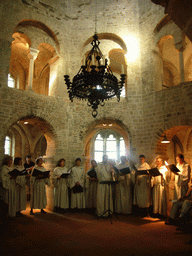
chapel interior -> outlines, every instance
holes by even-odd
[[[60,158],[65,158],[68,169],[74,165],[74,161],[77,157],[81,158],[86,171],[90,166],[90,162],[93,158],[101,162],[103,154],[108,154],[109,158],[120,161],[120,155],[125,155],[136,164],[140,154],[144,154],[148,163],[154,167],[156,157],[161,156],[169,163],[175,163],[176,155],[180,153],[184,154],[186,162],[192,166],[192,5],[190,1],[168,0],[104,0],[10,0],[0,2],[1,11],[0,50],[0,96],[1,100],[0,119],[0,162],[6,153],[14,157],[22,157],[24,162],[26,155],[31,155],[33,161],[39,156],[43,156],[46,168],[52,171]],[[76,99],[70,102],[63,75],[69,75],[71,79],[78,73],[80,67],[91,48],[91,42],[96,29],[98,36],[101,50],[108,60],[113,73],[118,79],[123,70],[126,75],[125,85],[121,93],[120,103],[114,98],[106,102],[104,106],[99,106],[97,118],[93,118],[91,108],[87,106],[87,102]],[[53,187],[48,187],[48,204],[47,209],[53,210]],[[170,142],[166,144],[161,143],[165,135]]]
[[[178,153],[183,153],[187,162],[192,165],[191,95],[192,67],[192,49],[189,6],[184,4],[178,16],[173,13],[179,1],[165,5],[165,1],[96,1],[84,0],[62,1],[10,1],[1,3],[2,14],[1,43],[1,122],[0,156],[2,161],[4,154],[21,157],[25,160],[26,155],[31,155],[34,161],[38,156],[44,156],[46,167],[52,171],[57,160],[64,156],[68,168],[72,166],[76,157],[81,157],[86,171],[90,166],[90,160],[102,161],[102,154],[108,154],[110,159],[120,160],[120,155],[127,155],[133,162],[137,162],[139,154],[144,154],[148,163],[153,166],[156,157],[160,155],[170,163],[175,163],[175,158]],[[101,51],[108,60],[111,69],[114,75],[119,78],[123,68],[126,78],[125,85],[121,93],[120,103],[114,97],[106,102],[104,107],[99,106],[97,118],[92,117],[91,108],[87,106],[87,102],[76,99],[70,102],[64,79],[64,75],[68,74],[71,79],[77,74],[84,58],[91,49],[91,42],[96,29],[99,38]],[[171,143],[167,144],[161,143],[165,135]]]

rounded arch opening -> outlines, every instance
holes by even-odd
[[[36,20],[30,19],[26,19],[28,20],[22,20],[21,22],[17,23],[19,24],[15,27],[14,32],[20,31],[18,30],[23,27],[25,28],[30,27],[34,27],[44,31],[45,33],[53,39],[57,47],[58,53],[60,49],[59,44],[59,42],[57,36],[55,34],[48,26],[41,22]]]
[[[192,146],[192,135],[191,137],[192,131],[192,126],[188,125],[181,125],[179,126],[174,126],[169,128],[165,131],[160,130],[159,133],[159,138],[156,144],[155,152],[158,156],[159,155],[163,156],[164,159],[169,161],[170,164],[173,163],[175,164],[176,154],[181,153],[185,155],[185,160],[189,163],[187,164],[192,164],[192,152],[190,149],[189,145]],[[169,144],[165,144],[161,143],[162,139],[165,134],[166,134],[166,136],[170,142]]]
[[[125,155],[128,156],[130,151],[129,146],[130,148],[130,144],[129,133],[128,129],[121,121],[112,119],[102,119],[94,122],[89,126],[89,130],[86,132],[85,141],[85,152],[86,160],[85,167],[86,171],[89,169],[91,160],[94,159],[94,150],[93,152],[95,137],[100,133],[108,132],[106,133],[108,134],[113,134],[117,136],[122,137],[125,143]]]
[[[116,35],[117,34],[109,33],[98,33],[97,36],[98,34],[98,39],[101,40],[110,40],[118,44],[119,44],[119,46],[123,49],[125,54],[127,53],[127,47],[125,43],[122,38]],[[88,38],[86,42],[84,44],[83,48],[87,45],[92,42],[93,38],[94,37],[89,37],[91,38]]]
[[[35,116],[28,116],[18,119],[17,121],[10,125],[7,131],[7,134],[14,133],[15,137],[20,136],[20,140],[19,138],[15,143],[15,148],[20,148],[20,150],[16,150],[17,154],[17,156],[21,156],[23,159],[27,155],[32,155],[33,159],[39,156],[34,152],[37,148],[38,142],[39,144],[42,139],[42,144],[46,145],[46,148],[42,149],[38,148],[39,153],[40,152],[45,152],[44,157],[47,158],[54,158],[56,147],[56,139],[57,141],[56,135],[53,128],[51,124],[48,123],[45,119]],[[46,142],[45,144],[45,140],[46,138]]]
[[[57,137],[54,129],[51,124],[44,119],[36,116],[30,116],[21,117],[11,124],[4,135],[5,136],[10,136],[14,138],[14,144],[12,141],[11,146],[14,147],[10,150],[15,153],[11,155],[14,157],[22,157],[23,161],[24,161],[27,155],[31,155],[33,162],[37,157],[42,156],[44,160],[44,165],[47,170],[53,170],[55,166],[55,161],[54,161],[56,150],[57,141]],[[53,209],[53,187],[51,186],[46,188],[47,192],[47,208],[51,210]]]

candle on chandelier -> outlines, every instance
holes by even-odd
[[[92,65],[95,65],[95,58],[93,54],[92,57]]]

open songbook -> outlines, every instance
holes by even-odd
[[[35,169],[34,168],[32,175],[32,177],[36,177],[40,175],[43,175],[43,177],[39,179],[42,179],[50,177],[49,176],[50,171],[47,171],[43,172],[39,170]]]
[[[82,193],[83,192],[83,188],[80,184],[79,186],[75,185],[72,189],[73,193]]]
[[[25,169],[21,171],[17,170],[18,169],[14,169],[11,171],[7,173],[12,177],[23,176],[28,174],[28,173]]]
[[[159,172],[158,168],[154,168],[147,170],[138,170],[133,163],[133,168],[136,172],[137,175],[144,175],[149,174],[154,177],[156,176],[163,175]]]
[[[71,174],[69,173],[64,173],[59,177],[64,178],[69,178],[67,177]]]
[[[91,176],[90,177],[90,178],[94,178],[97,179],[97,174],[94,168],[91,169],[91,170],[87,172],[87,175]]]
[[[148,170],[151,176],[154,176],[152,177],[163,175],[159,172],[158,168],[153,168]]]
[[[137,175],[145,175],[149,174],[149,170],[138,170],[134,164],[132,165],[134,170],[135,170]]]
[[[117,167],[113,166],[113,170],[114,168],[115,172],[121,174],[119,175],[123,175],[131,173],[131,171],[129,167],[121,168],[123,169],[118,169]]]
[[[181,171],[173,164],[169,164],[171,165],[166,166],[169,170],[170,168],[170,171],[174,173],[176,175],[180,175],[177,173]]]
[[[139,170],[135,173],[138,175],[148,175],[149,174],[149,170]]]

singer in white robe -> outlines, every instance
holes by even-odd
[[[96,168],[98,182],[97,197],[97,205],[96,212],[98,216],[100,216],[106,211],[109,209],[112,211],[113,211],[113,206],[112,189],[111,185],[105,184],[100,184],[101,181],[112,181],[112,168],[108,161],[108,158],[105,154],[103,157],[103,162],[98,164]],[[108,212],[103,215],[105,217],[109,215],[109,212]]]
[[[1,177],[2,187],[4,190],[3,196],[4,198],[4,202],[8,204],[9,206],[9,210],[8,210],[10,218],[11,217],[15,217],[18,210],[18,203],[17,205],[18,199],[18,191],[16,183],[14,178],[11,177],[8,173],[14,169],[11,167],[12,163],[12,157],[8,156],[4,159],[5,164],[2,166],[1,171]]]
[[[136,175],[135,185],[134,192],[134,204],[140,207],[141,208],[148,208],[151,204],[151,188],[150,175],[138,175],[140,174]],[[151,169],[148,163],[144,161],[146,160],[145,159],[144,155],[140,155],[139,158],[139,163],[135,165],[138,171],[147,170]]]
[[[86,180],[85,184],[86,190],[86,208],[96,208],[97,200],[97,190],[98,182],[97,178],[92,178],[88,175],[89,171],[94,170],[96,174],[96,172],[95,169],[97,165],[96,161],[94,160],[91,161],[92,166],[88,171],[86,175]]]
[[[175,180],[174,195],[174,199],[177,200],[186,194],[188,190],[188,184],[190,180],[191,169],[189,165],[184,161],[184,157],[182,154],[178,154],[176,158],[177,164],[177,166],[176,167],[181,171],[177,173],[179,174],[177,175],[175,175]]]
[[[26,177],[25,175],[23,176],[17,176],[16,181],[18,192],[18,212],[25,210],[26,210],[27,197],[26,192]],[[21,172],[22,171],[25,169],[24,166],[20,165],[14,165],[14,169],[16,169]]]
[[[152,192],[153,200],[153,213],[155,214],[159,214],[165,216],[167,215],[167,209],[168,193],[168,189],[169,191],[168,185],[170,181],[170,173],[167,169],[165,165],[163,165],[163,159],[161,158],[157,158],[156,161],[157,167],[159,171],[162,175],[156,176],[157,177],[152,177],[151,182],[153,188]]]
[[[82,209],[86,207],[85,196],[85,171],[83,167],[81,165],[81,159],[79,158],[77,158],[75,162],[76,164],[77,165],[71,168],[70,180],[71,196],[71,208],[73,209],[75,208]],[[79,185],[83,188],[83,192],[75,193],[73,192],[73,188],[76,185],[80,186]]]
[[[115,210],[117,213],[130,214],[132,211],[132,194],[131,183],[132,185],[131,177],[131,173],[129,174],[121,175],[117,174],[116,177],[117,177],[117,181],[121,181],[117,184],[116,183],[115,204]],[[127,162],[127,161],[126,157],[122,156],[121,159],[121,164],[120,164],[116,167],[120,170],[129,167],[131,171],[130,165]]]
[[[51,184],[50,178],[46,178],[42,179],[38,177],[32,177],[34,169],[36,169],[42,172],[46,172],[47,170],[42,166],[43,162],[42,158],[38,158],[36,161],[36,164],[33,170],[32,170],[30,182],[32,191],[31,194],[31,200],[30,202],[31,210],[30,214],[33,214],[33,209],[41,209],[41,212],[45,212],[43,209],[46,207],[47,203],[46,189],[46,185],[50,186]]]
[[[54,170],[52,175],[52,179],[54,187],[54,207],[57,207],[63,209],[68,209],[69,207],[68,187],[69,185],[68,178],[60,178],[62,174],[69,172],[68,171],[68,170],[65,166],[65,161],[64,159],[60,159],[58,163],[56,168]]]

